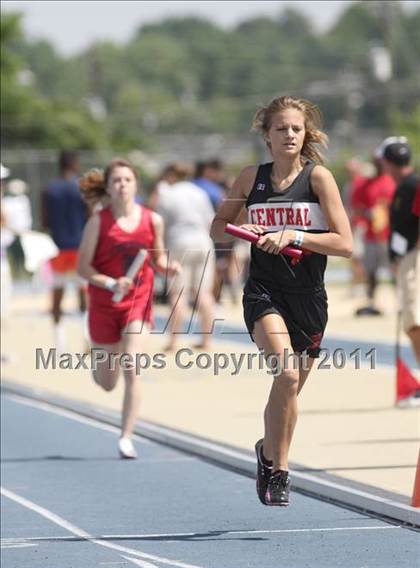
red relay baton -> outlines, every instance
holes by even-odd
[[[252,243],[257,243],[261,235],[252,232],[232,224],[228,223],[225,228],[225,232],[231,235],[248,241]],[[299,260],[303,257],[303,251],[299,249],[287,246],[281,250],[281,254],[291,257],[294,259]]]

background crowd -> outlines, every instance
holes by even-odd
[[[189,307],[196,301],[203,331],[201,348],[209,348],[213,319],[225,293],[234,304],[239,301],[249,255],[249,246],[238,240],[231,244],[214,245],[209,236],[209,228],[214,215],[225,197],[231,181],[222,160],[214,158],[193,163],[175,162],[168,164],[147,190],[141,185],[137,200],[162,215],[165,222],[165,244],[172,258],[182,263],[182,275],[168,287],[168,279],[156,274],[156,301],[168,303],[171,311],[169,350],[175,350]],[[349,296],[360,296],[360,305],[353,317],[379,317],[384,314],[375,302],[377,287],[381,281],[396,281],[400,261],[419,247],[418,236],[419,178],[412,164],[412,151],[405,137],[389,137],[371,151],[371,160],[364,162],[355,158],[346,162],[347,182],[341,190],[351,222],[355,243],[353,256],[349,263]],[[30,241],[32,216],[26,181],[14,178],[7,166],[2,167],[2,315],[7,314],[12,289],[10,263],[15,278],[28,278],[31,273],[51,288],[51,311],[54,327],[54,340],[59,351],[65,348],[65,335],[62,323],[61,303],[66,286],[72,282],[78,290],[80,313],[86,310],[85,286],[76,273],[78,249],[86,220],[91,212],[82,199],[79,188],[80,165],[77,151],[66,150],[59,153],[56,175],[42,191],[40,226],[50,235],[57,250],[47,248],[44,259],[41,254],[32,267],[31,258],[38,241]],[[420,362],[420,338],[417,330],[409,334],[416,357]],[[404,203],[403,211],[395,210],[401,199]]]

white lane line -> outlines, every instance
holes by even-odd
[[[99,566],[122,566],[124,563],[124,566],[128,563],[126,562],[99,562]]]
[[[178,457],[170,458],[172,457],[162,458],[145,458],[141,457],[141,463],[142,465],[150,463],[163,463],[172,462],[187,462],[196,461],[196,458],[192,457]]]
[[[204,533],[184,532],[186,533],[136,534],[112,535],[101,535],[100,538],[113,539],[144,539],[163,538],[200,537],[204,535],[209,538],[213,532],[215,536],[224,535],[229,536],[245,534],[266,534],[289,533],[325,532],[340,531],[367,530],[379,530],[402,529],[400,525],[386,525],[382,526],[367,526],[345,527],[306,528],[282,529],[253,530],[243,531],[227,531],[223,530],[219,531],[217,529]]]
[[[381,530],[402,529],[402,525],[380,525],[378,526],[368,526],[336,527],[314,528],[277,529],[238,531],[228,531],[215,529],[204,534],[208,538],[212,532],[216,536],[224,535],[257,534],[295,533],[344,531],[365,530]],[[193,537],[202,537],[204,533],[185,532],[180,533],[162,533],[140,534],[104,534],[95,538],[102,539],[112,540],[119,539],[145,539],[172,538]],[[57,536],[49,537],[29,537],[21,538],[22,542],[59,541],[69,541],[76,540],[75,537]],[[8,542],[12,543],[20,541],[18,539],[3,539],[2,542]]]
[[[6,544],[1,543],[0,547],[3,551],[3,549],[16,548],[23,548],[37,546],[36,544],[26,543],[18,543],[12,544],[14,543]]]
[[[157,562],[178,568],[203,568],[196,565],[187,564],[176,560],[171,560],[167,558],[149,554],[130,548],[122,546],[96,538],[85,531],[69,522],[60,516],[37,504],[1,486],[1,495],[37,513],[43,517],[63,528],[74,535],[82,539],[110,549],[146,560]]]
[[[366,491],[352,488],[344,484],[349,480],[343,479],[343,483],[333,482],[319,477],[315,474],[311,474],[292,469],[293,483],[295,489],[311,493],[313,498],[322,500],[331,499],[336,502],[334,506],[342,507],[349,504],[363,513],[367,512],[382,516],[390,517],[400,522],[417,525],[420,519],[420,511],[408,505],[395,501],[391,498],[380,497]],[[188,453],[203,456],[233,467],[249,477],[249,474],[255,475],[255,458],[246,453],[225,447],[216,442],[204,441],[197,437],[173,431],[169,428],[150,423],[141,423],[141,430],[144,435],[164,444],[168,444]]]
[[[157,568],[157,566],[148,562],[146,562],[142,560],[133,558],[123,555],[121,555],[122,557],[123,558],[138,566],[142,568]]]
[[[91,426],[98,429],[120,435],[122,431],[118,427],[102,423],[93,419],[88,418],[69,410],[59,408],[52,406],[48,403],[33,400],[29,400],[19,395],[6,393],[5,397],[18,403],[26,406],[43,410],[59,416],[68,418],[80,423]],[[134,434],[135,440],[146,445],[151,445],[150,441],[138,435]]]
[[[255,458],[247,455],[243,453],[232,450],[216,443],[209,442],[186,434],[171,430],[170,428],[165,427],[161,427],[155,424],[147,423],[142,423],[141,427],[145,430],[157,433],[167,435],[169,429],[171,439],[174,439],[207,449],[222,454],[239,459],[246,462],[255,463]]]
[[[318,532],[347,531],[360,530],[379,530],[400,529],[402,526],[360,526],[358,527],[338,527],[318,528],[284,529],[261,530],[243,531],[234,531],[226,533],[230,535],[237,534],[253,534],[276,533],[295,533]]]
[[[331,498],[338,502],[337,506],[349,504],[358,508],[363,512],[367,510],[382,516],[387,516],[411,524],[417,525],[420,517],[420,512],[412,507],[359,490],[354,489],[338,483],[324,480],[313,475],[297,471],[293,471],[295,487],[313,493],[315,498]],[[141,427],[146,437],[149,431],[151,438],[157,443],[164,443],[175,446],[178,450],[205,456],[227,463],[248,474],[255,471],[255,458],[238,451],[232,450],[213,442],[203,440],[187,434],[174,431],[169,428],[150,423],[142,423]],[[203,449],[209,452],[203,454]]]
[[[63,541],[70,541],[79,540],[72,536],[60,536],[56,537],[52,536],[50,537],[24,537],[8,538],[6,537],[1,539],[1,542],[8,544],[29,542],[46,541],[56,541],[54,540]]]

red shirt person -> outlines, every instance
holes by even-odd
[[[365,236],[365,240],[372,242],[382,242],[387,241],[389,234],[389,207],[395,191],[396,186],[395,182],[390,176],[379,171],[377,175],[369,178],[365,178],[358,183],[356,188],[352,197],[352,204],[355,214],[358,218],[362,219],[366,229]]]
[[[109,164],[104,173],[93,169],[80,179],[81,193],[90,205],[100,201],[107,201],[108,206],[91,216],[86,226],[79,252],[78,273],[89,282],[89,332],[94,350],[92,354],[93,379],[107,392],[115,388],[121,368],[126,382],[122,414],[122,430],[119,442],[119,451],[122,458],[136,458],[136,453],[131,440],[140,399],[140,369],[137,364],[137,355],[144,352],[148,326],[152,321],[151,306],[153,294],[153,278],[152,259],[156,269],[162,272],[175,273],[180,269],[178,263],[168,263],[163,241],[163,222],[160,216],[135,202],[137,190],[137,175],[132,165],[125,160],[116,159]],[[127,271],[140,249],[145,249],[148,255],[143,265],[131,279],[127,275]],[[120,301],[113,301],[113,296],[117,293],[123,297]]]
[[[396,187],[395,181],[388,175],[383,173],[380,162],[375,156],[373,162],[377,170],[376,176],[366,178],[361,182],[354,193],[352,203],[356,217],[364,227],[364,237],[363,264],[367,279],[367,289],[368,305],[360,308],[356,311],[355,315],[362,316],[380,315],[382,313],[374,306],[374,297],[378,282],[377,275],[379,268],[388,266],[387,242],[389,235],[389,210]]]
[[[131,287],[120,302],[116,303],[112,301],[112,294],[108,289],[89,284],[89,327],[92,340],[102,344],[117,343],[121,338],[121,329],[131,321],[139,320],[152,326],[152,311],[154,272],[148,255],[141,270],[136,276]],[[109,206],[99,212],[100,224],[97,247],[91,264],[98,272],[106,275],[116,280],[124,276],[140,249],[151,250],[154,245],[156,234],[153,222],[153,213],[148,209],[139,205],[141,213],[139,222],[133,231],[126,231],[118,223]]]

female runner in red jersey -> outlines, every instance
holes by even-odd
[[[113,391],[122,368],[125,381],[125,388],[122,412],[122,430],[119,442],[119,451],[122,458],[136,458],[136,452],[131,440],[140,400],[140,385],[134,357],[143,351],[148,328],[152,324],[153,274],[152,261],[156,270],[173,274],[179,272],[179,264],[168,262],[163,243],[163,222],[160,216],[135,202],[137,190],[137,175],[131,163],[122,159],[114,159],[103,172],[97,169],[87,172],[80,180],[80,189],[85,200],[91,205],[105,199],[110,203],[90,218],[86,226],[79,252],[78,273],[89,282],[89,332],[93,349],[99,349],[100,357],[96,357],[93,373],[94,381],[107,391]],[[125,275],[140,248],[148,251],[145,261],[133,281]],[[117,291],[124,296],[121,301],[115,302],[111,299]]]

